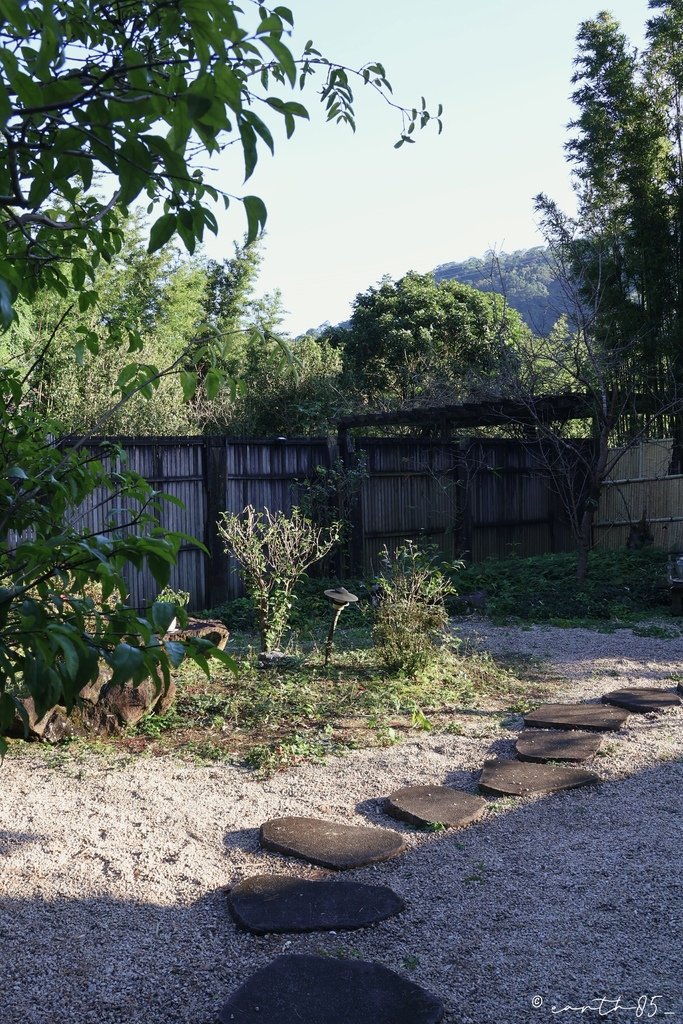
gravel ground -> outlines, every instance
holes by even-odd
[[[376,960],[426,986],[445,1000],[447,1024],[545,1024],[550,1021],[663,1019],[683,1021],[680,948],[682,894],[680,844],[683,801],[683,710],[632,717],[622,734],[605,739],[604,755],[591,764],[604,781],[601,786],[534,800],[492,799],[483,821],[460,832],[425,834],[405,829],[410,851],[395,861],[351,873],[357,880],[389,883],[409,907],[403,916],[359,932],[255,937],[239,932],[226,912],[225,889],[248,875],[266,870],[320,877],[325,872],[258,850],[256,829],[265,818],[290,814],[321,815],[343,822],[403,827],[380,813],[381,795],[408,783],[447,782],[475,792],[479,767],[490,750],[511,755],[519,717],[502,726],[500,715],[472,715],[463,736],[427,734],[393,748],[359,751],[321,765],[304,764],[264,782],[234,766],[199,767],[164,758],[114,763],[95,758],[52,766],[36,753],[9,758],[0,770],[0,1022],[12,1024],[214,1024],[220,1004],[251,973],[282,952],[311,952]],[[609,635],[576,629],[494,627],[482,620],[461,627],[473,642],[494,652],[529,654],[547,660],[554,698],[574,701],[593,699],[618,685],[667,685],[682,668],[683,640],[637,637],[626,629]]]

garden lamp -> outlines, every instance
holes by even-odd
[[[342,587],[333,589],[329,589],[324,592],[325,596],[329,599],[332,605],[333,612],[333,616],[326,643],[324,664],[327,665],[331,654],[334,635],[339,617],[343,609],[348,605],[358,601],[358,597]]]

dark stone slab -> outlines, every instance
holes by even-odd
[[[610,692],[601,698],[604,703],[617,706],[638,713],[645,713],[655,711],[663,711],[673,707],[681,707],[681,701],[678,695],[671,691],[658,688],[642,688],[626,688]]]
[[[479,786],[483,791],[496,795],[524,796],[541,793],[550,793],[600,782],[599,777],[593,773],[580,769],[555,765],[527,763],[514,760],[503,760],[494,759],[486,761],[480,777]]]
[[[448,787],[435,785],[433,786],[413,786],[400,789],[390,794],[386,801],[385,808],[387,813],[398,819],[420,827],[433,823],[440,823],[445,826],[457,828],[466,826],[480,818],[486,809],[486,801],[476,796]]]
[[[440,1000],[419,986],[383,966],[371,963],[305,955],[286,955],[280,957],[251,976],[224,1005],[219,1016],[221,1024],[437,1024],[443,1019],[444,1007]]]
[[[259,875],[247,879],[233,888],[228,895],[230,910],[238,924],[256,934],[355,929],[369,926],[403,912],[405,908],[404,901],[389,888],[336,879],[315,881],[286,876]]]
[[[524,722],[526,726],[541,728],[574,729],[592,731],[618,731],[628,718],[628,712],[620,708],[606,707],[602,704],[545,704],[534,711],[524,715]]]
[[[680,696],[683,697],[683,682],[679,682],[677,685],[677,691]]]
[[[261,844],[264,848],[326,867],[341,870],[353,868],[393,858],[407,849],[404,840],[398,833],[388,829],[346,825],[310,817],[285,817],[271,820],[261,825],[260,836]]]
[[[516,744],[517,755],[520,760],[529,762],[542,763],[549,761],[567,761],[575,763],[581,763],[595,756],[601,745],[603,739],[599,734],[574,731],[561,732],[557,730],[524,729],[521,733]]]

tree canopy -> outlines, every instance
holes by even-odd
[[[339,332],[338,339],[343,346],[344,371],[349,385],[368,403],[398,405],[418,401],[426,402],[453,401],[499,387],[503,369],[528,332],[519,315],[508,306],[501,295],[484,293],[453,280],[437,283],[432,276],[410,273],[397,282],[387,281],[356,297],[348,332]]]
[[[683,373],[680,344],[683,310],[683,174],[680,108],[683,85],[683,4],[678,0],[650,0],[646,47],[640,53],[632,47],[616,20],[606,11],[583,23],[578,31],[573,98],[578,110],[565,151],[572,168],[578,210],[575,218],[566,217],[546,195],[536,200],[550,240],[572,269],[587,307],[595,311],[595,334],[604,351],[619,352],[623,381],[636,382],[642,391],[665,395],[680,386]]]

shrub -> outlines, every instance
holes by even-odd
[[[412,674],[432,661],[437,647],[436,641],[443,633],[448,620],[445,602],[447,596],[455,593],[455,587],[436,562],[434,551],[425,551],[409,540],[391,554],[385,546],[380,556],[381,571],[376,582],[378,602],[373,630],[373,642],[381,659],[389,671]]]
[[[338,541],[340,534],[339,524],[335,523],[326,528],[318,526],[300,512],[299,508],[293,508],[289,516],[282,512],[272,514],[267,508],[259,513],[249,504],[240,516],[225,511],[218,523],[218,530],[225,543],[226,551],[235,557],[248,596],[254,604],[263,651],[273,650],[279,645],[287,628],[294,586],[311,565],[325,557]]]

